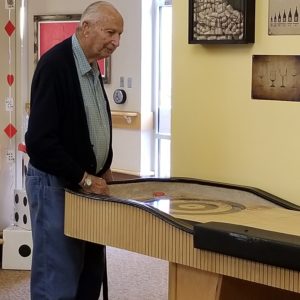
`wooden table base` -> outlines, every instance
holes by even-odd
[[[186,266],[174,263],[169,263],[169,300],[255,300],[264,300],[268,299],[277,300],[281,300],[285,299],[292,300],[300,300],[300,294],[280,289],[274,288],[264,285],[238,279],[210,272],[200,270]]]

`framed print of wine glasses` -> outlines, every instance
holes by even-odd
[[[268,27],[268,31],[269,35],[295,35],[300,34],[300,5],[299,0],[269,0],[269,4]]]
[[[288,55],[254,55],[252,58],[252,91],[251,89],[252,99],[278,100],[285,101],[300,101],[300,56]]]
[[[189,25],[188,40],[190,44],[241,44],[254,43],[255,39],[255,0],[189,0]]]

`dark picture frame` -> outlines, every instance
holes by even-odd
[[[255,42],[255,0],[224,0],[216,1],[194,0],[189,0],[189,15],[188,38],[189,44],[246,44]]]
[[[41,55],[58,43],[70,36],[74,33],[79,23],[80,18],[81,14],[63,14],[59,15],[34,15],[34,61],[36,65]],[[111,57],[110,57],[97,61],[102,75],[103,82],[107,84],[111,82]]]

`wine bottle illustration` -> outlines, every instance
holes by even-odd
[[[288,18],[288,22],[292,22],[292,17],[291,8],[289,11]]]
[[[297,23],[298,23],[298,12],[297,7],[296,7],[294,15],[294,22]]]

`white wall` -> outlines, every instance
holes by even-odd
[[[115,5],[124,17],[124,32],[121,39],[121,44],[112,57],[111,64],[112,82],[106,85],[106,89],[111,105],[112,110],[132,111],[141,112],[142,130],[113,129],[113,138],[114,157],[112,169],[122,170],[130,174],[147,175],[151,174],[152,125],[146,127],[143,123],[149,125],[148,119],[151,114],[151,68],[152,58],[150,52],[152,45],[152,27],[142,26],[142,10],[150,21],[152,0],[133,0],[129,1],[114,0],[110,2]],[[64,0],[24,0],[27,6],[26,15],[27,19],[25,39],[21,44],[19,22],[21,0],[16,2],[17,7],[14,12],[18,24],[16,30],[16,41],[13,41],[13,50],[17,50],[13,54],[14,61],[16,66],[16,88],[15,92],[17,96],[14,117],[18,131],[15,139],[9,142],[16,144],[23,142],[24,130],[25,102],[29,100],[30,86],[34,68],[34,15],[79,14],[94,0]],[[21,169],[21,156],[19,152],[16,153],[16,164],[7,164],[5,155],[8,144],[8,139],[2,129],[8,124],[8,116],[2,105],[0,112],[0,231],[13,220],[13,192],[15,187],[22,188]],[[1,65],[6,67],[0,69],[0,76],[6,80],[0,80],[0,92],[2,101],[7,93],[6,79],[8,55],[8,40],[2,30],[0,34],[1,42],[0,57]],[[127,93],[127,102],[123,105],[118,105],[112,102],[113,91],[119,86],[121,76],[125,77],[125,89]],[[0,7],[0,24],[2,29],[8,17],[8,13],[4,6],[4,0]],[[127,81],[128,77],[132,78],[132,88],[127,88]],[[146,52],[142,53],[142,43],[146,43]],[[145,61],[141,63],[142,56]],[[141,40],[144,33],[144,41]],[[148,103],[146,106],[141,103]]]
[[[135,1],[136,7],[132,6],[128,7],[128,2],[124,1],[121,2],[124,7],[125,17],[125,31],[121,42],[121,46],[116,56],[117,72],[117,78],[114,78],[116,86],[109,90],[111,94],[114,89],[119,83],[119,76],[125,76],[125,85],[129,76],[133,79],[133,89],[125,88],[129,100],[122,106],[112,103],[111,108],[115,110],[134,111],[141,112],[141,118],[142,128],[141,132],[121,129],[114,129],[114,141],[113,145],[114,151],[114,159],[112,167],[136,175],[148,176],[152,174],[153,156],[153,134],[152,95],[153,37],[153,17],[154,9],[152,0]]]
[[[15,177],[15,163],[8,163],[6,157],[6,153],[8,149],[14,151],[16,138],[9,139],[4,130],[9,123],[12,123],[15,127],[15,112],[10,113],[5,110],[5,100],[10,94],[15,101],[15,87],[16,79],[9,92],[9,86],[7,82],[7,75],[11,74],[15,75],[15,40],[16,32],[13,33],[10,38],[10,47],[12,51],[11,56],[9,54],[9,37],[4,30],[4,28],[9,19],[9,12],[4,5],[4,1],[2,1],[0,5],[0,29],[1,27],[0,36],[1,43],[0,52],[0,104],[1,102],[0,111],[0,230],[1,230],[13,221],[13,197]],[[11,22],[15,25],[15,10],[10,10],[10,16]]]
[[[111,1],[118,9],[121,13],[124,19],[124,32],[121,39],[121,45],[112,56],[111,65],[112,78],[111,83],[106,85],[106,89],[111,105],[112,110],[132,111],[141,112],[141,103],[151,101],[150,97],[143,99],[144,95],[149,95],[149,92],[142,93],[141,87],[142,73],[141,58],[142,54],[141,47],[142,30],[141,21],[142,3],[149,10],[152,2],[151,0],[144,1],[134,0],[129,1],[115,0]],[[151,145],[152,133],[147,128],[141,132],[124,129],[114,129],[113,136],[114,159],[112,165],[112,169],[122,170],[129,173],[146,175],[151,173]],[[29,73],[29,78],[32,77],[34,65],[33,60],[33,16],[47,14],[80,14],[87,5],[94,1],[80,1],[68,0],[64,1],[54,0],[33,0],[28,2],[28,13],[29,43],[28,47]],[[112,100],[112,95],[115,89],[119,87],[121,76],[125,78],[125,89],[127,93],[127,100],[125,104],[121,105],[115,104]],[[143,111],[142,122],[146,122],[143,118],[143,116],[148,116],[152,107],[148,107],[147,111]],[[127,88],[127,79],[132,77],[132,88]],[[152,37],[148,34],[147,38],[151,48]],[[150,72],[149,68],[145,66],[146,73]],[[147,86],[151,86],[151,82],[147,81]],[[151,57],[147,57],[148,61],[151,62]]]

